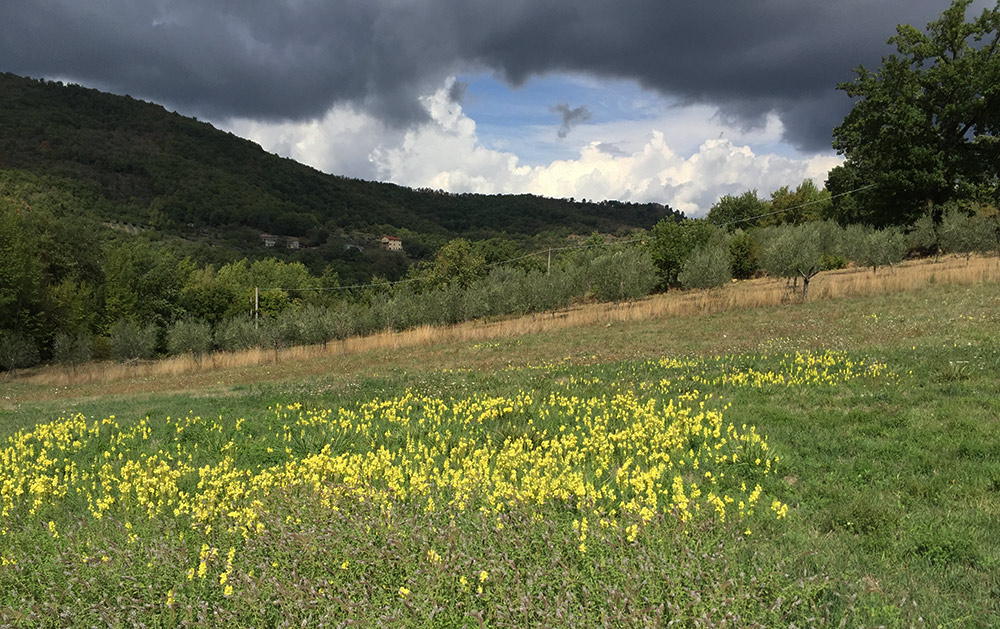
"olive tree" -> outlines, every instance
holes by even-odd
[[[169,352],[174,355],[191,354],[199,364],[203,355],[211,351],[212,347],[212,332],[208,323],[192,320],[181,320],[173,324],[167,331],[167,347]]]
[[[154,324],[142,326],[130,320],[124,319],[117,322],[110,331],[112,355],[116,360],[123,362],[131,360],[152,358],[156,347],[158,336],[158,327]]]
[[[599,256],[591,263],[592,288],[594,296],[601,301],[620,301],[639,298],[649,294],[657,282],[656,268],[650,255],[643,250],[629,248],[622,249]]]
[[[906,241],[901,231],[896,228],[875,229],[859,225],[849,225],[844,232],[844,250],[848,258],[860,266],[871,267],[874,274],[879,266],[891,266],[902,260],[906,253],[907,246]]]
[[[721,286],[732,279],[732,269],[729,247],[722,243],[712,243],[695,249],[685,262],[678,276],[680,283],[686,288],[711,288]]]
[[[252,320],[245,316],[238,316],[221,321],[216,328],[214,337],[216,346],[225,351],[236,351],[245,350],[260,346],[263,343],[259,325]]]
[[[820,232],[816,223],[806,223],[799,225],[787,225],[767,230],[767,238],[760,254],[761,267],[771,276],[794,279],[801,278],[803,282],[802,299],[808,299],[808,290],[810,281],[821,269],[822,248]]]
[[[949,204],[948,208],[944,211],[938,233],[941,247],[945,253],[965,254],[967,260],[974,253],[986,253],[996,249],[998,245],[996,221],[988,218],[979,213],[970,215],[967,211],[953,204]]]
[[[75,333],[61,332],[57,333],[53,342],[53,358],[58,362],[64,364],[79,365],[92,359],[92,340],[90,334],[85,331],[80,331]]]

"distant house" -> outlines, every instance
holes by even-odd
[[[364,247],[360,245],[354,244],[346,244],[342,246],[345,251],[353,250],[351,249],[356,250],[360,252],[364,252]]]
[[[379,241],[384,250],[392,251],[397,251],[401,252],[403,250],[401,239],[391,236],[385,236]]]
[[[265,247],[275,247],[280,244],[290,249],[300,249],[302,245],[299,239],[279,236],[268,234],[261,234],[261,238],[262,242]]]

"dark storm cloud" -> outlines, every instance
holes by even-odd
[[[561,118],[561,125],[557,131],[558,138],[565,138],[573,127],[582,122],[590,120],[592,115],[588,108],[582,105],[571,109],[568,103],[560,103],[550,107],[550,111],[559,114]]]
[[[185,0],[80,2],[76,0],[9,1],[0,5],[0,71],[65,79],[163,102],[183,111],[211,117],[242,116],[273,120],[302,119],[320,115],[334,104],[351,104],[393,123],[407,124],[425,115],[416,97],[439,86],[448,74],[465,71],[493,71],[514,85],[547,73],[569,71],[636,80],[642,85],[685,102],[719,105],[721,114],[745,125],[756,125],[772,110],[783,119],[788,140],[803,148],[830,148],[830,131],[849,108],[849,100],[834,85],[851,78],[856,64],[877,65],[898,22],[923,26],[948,5],[942,0],[843,0],[835,2],[807,2],[800,0],[757,0],[753,2],[634,0],[549,0],[337,0]]]
[[[456,80],[452,84],[448,92],[448,98],[451,103],[461,103],[464,99],[466,93],[469,86],[468,83]]]

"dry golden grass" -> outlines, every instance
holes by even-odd
[[[31,384],[57,386],[110,382],[127,379],[166,377],[342,355],[351,355],[452,342],[465,342],[514,337],[576,326],[704,315],[724,311],[771,307],[800,300],[784,279],[760,278],[706,291],[672,292],[622,304],[588,304],[565,311],[511,318],[495,321],[474,321],[451,326],[424,326],[400,332],[385,332],[312,346],[273,350],[258,349],[239,352],[218,352],[197,361],[191,356],[175,357],[153,362],[134,364],[95,363],[74,368],[55,366],[44,367],[26,375],[25,381]],[[855,268],[821,273],[811,281],[809,300],[816,301],[912,290],[935,283],[947,285],[981,284],[1000,280],[1000,259],[993,257],[947,257],[938,261],[918,260],[873,273],[870,269]]]

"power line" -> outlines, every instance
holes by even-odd
[[[836,194],[824,199],[818,199],[795,206],[776,211],[740,219],[720,224],[719,227],[724,227],[735,224],[748,221],[779,214],[802,208],[807,206],[826,202],[835,198],[862,191],[876,186],[876,184],[869,184],[859,188]]]

